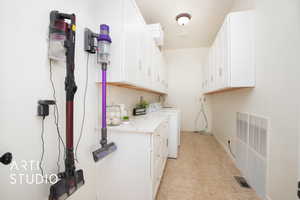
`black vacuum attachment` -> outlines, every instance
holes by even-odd
[[[108,143],[107,140],[107,128],[102,128],[101,131],[102,138],[100,142],[101,146],[102,147],[92,152],[94,161],[97,162],[102,159],[104,158],[113,152],[117,150],[117,147],[115,143],[114,142]]]
[[[12,153],[8,152],[4,154],[0,157],[0,162],[5,165],[9,165],[12,161],[13,155],[12,157]]]
[[[50,27],[49,34],[60,34],[64,34],[65,38],[64,44],[66,59],[66,65],[67,71],[65,80],[66,102],[66,151],[65,168],[65,172],[57,174],[60,179],[58,182],[51,186],[50,191],[49,200],[65,200],[76,191],[85,183],[84,178],[82,170],[76,170],[75,164],[73,142],[73,116],[74,96],[76,92],[77,88],[75,83],[74,70],[75,66],[74,62],[75,50],[75,32],[76,28],[75,21],[75,14],[70,14],[60,13],[57,11],[52,11],[50,14]]]
[[[84,185],[84,179],[83,172],[82,170],[78,170],[73,172],[71,176],[67,177],[66,174],[66,173],[59,174],[59,176],[60,180],[58,182],[51,186],[49,200],[64,200],[68,198],[70,196],[80,187]]]

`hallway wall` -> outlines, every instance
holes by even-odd
[[[167,62],[168,68],[168,79],[169,89],[167,99],[167,103],[172,106],[178,107],[182,113],[182,130],[187,131],[196,131],[195,122],[200,110],[200,103],[199,99],[202,95],[202,66],[204,59],[208,52],[208,48],[195,48],[193,49],[189,49],[167,50],[164,53]],[[211,126],[211,119],[209,101],[207,98],[205,109],[209,119],[209,130]],[[197,124],[198,129],[205,127],[204,122],[201,118]]]
[[[49,63],[47,58],[48,48],[48,36],[49,16],[50,10],[58,10],[62,12],[75,13],[77,17],[75,74],[78,90],[75,96],[74,133],[75,141],[78,140],[83,111],[83,95],[86,72],[86,61],[87,57],[83,49],[83,41],[84,27],[97,31],[100,23],[110,23],[110,21],[97,16],[101,11],[101,5],[107,2],[103,0],[45,0],[41,1],[35,0],[20,1],[16,0],[1,0],[0,5],[0,22],[1,26],[0,39],[0,112],[0,156],[7,151],[11,151],[17,164],[21,164],[22,160],[31,161],[40,161],[42,148],[41,135],[41,118],[37,116],[37,102],[41,99],[53,99],[51,86],[49,78]],[[99,121],[100,88],[95,82],[99,69],[96,63],[96,56],[90,56],[88,90],[85,125],[83,136],[79,148],[78,154],[79,162],[76,167],[83,169],[86,183],[82,188],[67,200],[81,200],[85,199],[96,200],[97,194],[101,194],[101,189],[96,184],[99,179],[96,175],[101,165],[105,165],[105,159],[98,163],[94,163],[91,152],[100,147],[99,140],[100,135],[95,129]],[[0,171],[1,199],[6,200],[11,199],[38,200],[44,200],[48,199],[50,184],[19,184],[11,185],[10,173],[23,173],[29,176],[40,173],[38,169],[17,171],[1,164]],[[57,135],[53,120],[53,107],[50,107],[50,114],[45,120],[45,146],[44,169],[46,174],[57,173],[56,162],[58,154]],[[150,102],[159,100],[157,95],[109,86],[108,93],[108,103],[126,103],[131,108],[137,103],[141,94]],[[60,117],[60,128],[63,138],[65,134],[65,93],[64,89],[65,63],[53,63],[53,77],[55,81]],[[114,31],[116,27],[112,26],[111,29],[112,41],[119,32]],[[60,163],[62,170],[64,165],[61,158]],[[113,41],[112,48],[121,48],[116,46]]]
[[[270,118],[270,129],[268,142],[269,146],[268,151],[269,155],[268,164],[267,193],[270,199],[275,200],[297,200],[296,194],[298,165],[298,140],[299,130],[300,86],[299,78],[300,70],[299,65],[300,39],[299,41],[300,30],[299,26],[300,10],[300,2],[297,0],[291,0],[287,1],[283,0],[276,1],[270,0],[257,0],[255,13],[256,29],[256,87],[253,89],[247,89],[219,94],[213,95],[212,99],[213,133],[224,146],[227,146],[227,140],[234,140],[236,129],[236,112],[244,112],[256,114]],[[234,6],[234,10],[242,10],[248,7],[248,1],[239,0],[237,6]],[[242,6],[245,1],[245,7]]]
[[[233,3],[233,7],[232,5],[231,11],[238,11],[247,10],[255,8],[255,0],[234,0]]]

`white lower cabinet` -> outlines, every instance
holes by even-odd
[[[152,166],[154,166],[153,171],[152,183],[153,187],[153,199],[155,199],[156,194],[160,184],[161,178],[162,178],[166,162],[168,155],[168,135],[169,125],[167,121],[164,121],[159,127],[152,137],[153,143],[153,147],[151,148],[155,151],[152,152],[153,159],[152,160]]]
[[[156,195],[163,173],[167,159],[168,149],[168,128],[169,130],[168,120],[166,119],[159,125],[153,133],[147,133],[124,131],[116,131],[110,130],[108,135],[109,141],[113,141],[116,143],[118,150],[97,163],[98,189],[98,194],[99,199],[108,200],[155,200]]]

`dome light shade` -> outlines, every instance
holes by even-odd
[[[181,14],[180,14],[176,16],[176,20],[179,25],[184,26],[189,23],[189,22],[191,19],[191,15],[187,13],[183,13]]]

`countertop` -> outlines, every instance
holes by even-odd
[[[108,131],[121,132],[143,133],[154,133],[157,127],[164,121],[168,120],[168,115],[166,112],[162,111],[158,111],[156,112],[148,113],[148,114],[140,116],[131,117],[129,123],[130,124],[122,124],[119,126],[108,126]]]

